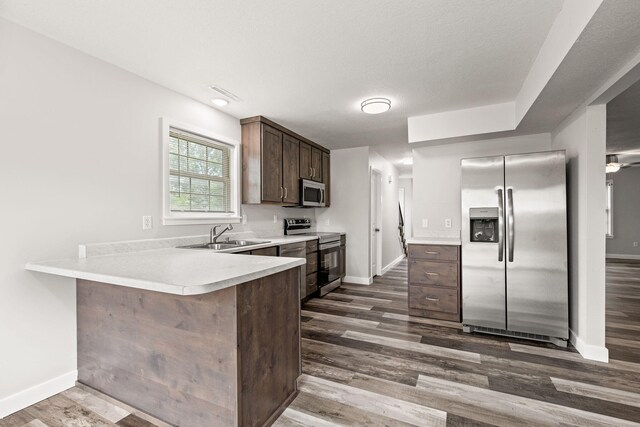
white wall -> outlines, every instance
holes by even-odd
[[[160,117],[167,116],[240,141],[240,125],[237,119],[0,18],[0,119],[3,143],[0,158],[0,179],[3,183],[3,208],[0,212],[2,235],[0,260],[0,417],[69,386],[75,381],[76,359],[75,287],[73,280],[24,271],[25,262],[77,256],[78,243],[98,242],[202,234],[208,232],[208,226],[161,226]],[[281,230],[283,221],[273,224],[273,215],[292,216],[293,211],[278,207],[242,206],[249,219],[249,225],[236,229]],[[153,215],[154,229],[141,231],[141,215]],[[313,209],[303,213],[313,216]]]
[[[370,195],[369,168],[369,150],[367,146],[358,148],[331,150],[331,207],[316,210],[317,228],[321,231],[343,231],[347,233],[346,263],[346,277],[344,281],[358,283],[369,283],[370,276],[369,251],[369,200]]]
[[[369,160],[371,168],[375,169],[381,172],[382,176],[382,184],[381,188],[382,202],[382,219],[381,223],[382,253],[382,260],[381,267],[384,273],[398,258],[403,256],[402,248],[399,237],[399,232],[398,228],[399,222],[398,196],[399,186],[398,170],[391,163],[374,151],[370,149]]]
[[[637,190],[640,183],[640,167],[632,167],[630,168],[624,168],[617,172],[609,175],[609,179],[613,180],[613,238],[606,239],[606,250],[607,256],[637,259],[640,258],[640,246],[633,246],[634,242],[640,242],[640,191]]]
[[[605,215],[606,199],[604,161],[606,149],[606,106],[583,107],[577,110],[560,125],[552,134],[552,148],[566,150],[568,161],[568,181],[570,286],[570,325],[572,342],[584,357],[604,361],[608,360],[608,352],[605,346],[605,240],[606,224]]]
[[[461,208],[460,187],[461,172],[460,165],[461,159],[505,154],[523,153],[550,150],[550,134],[538,134],[523,136],[443,145],[413,149],[413,209],[412,216],[414,236],[433,237],[460,237]],[[452,219],[452,228],[446,228],[444,223],[447,218]],[[422,227],[422,219],[428,219],[428,228]]]
[[[410,178],[400,178],[399,181],[399,188],[404,189],[404,199],[405,205],[403,215],[404,213],[405,229],[405,237],[409,238],[413,236],[413,223],[412,219],[413,199],[413,180]]]

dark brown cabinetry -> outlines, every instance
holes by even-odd
[[[306,257],[307,261],[306,268],[306,281],[305,292],[301,296],[302,300],[309,297],[318,290],[318,261],[319,263],[318,254],[318,240],[311,240],[306,242]]]
[[[243,203],[258,203],[299,204],[299,141],[284,133],[266,124],[258,123],[252,123],[245,131],[243,127]]]
[[[331,186],[330,173],[330,154],[323,152],[322,155],[322,169],[323,173],[322,177],[322,181],[325,185],[325,206],[328,207],[330,206],[330,190]]]
[[[268,204],[295,205],[300,203],[300,179],[307,179],[325,183],[326,206],[329,206],[328,200],[330,181],[330,154],[327,149],[261,116],[257,116],[241,120],[242,132],[242,203],[253,204],[267,203]]]
[[[408,251],[408,266],[409,288],[408,303],[409,315],[418,316],[459,322],[461,317],[460,302],[461,291],[460,286],[460,247],[444,245],[420,245],[410,244]]]
[[[340,277],[344,279],[346,275],[346,237],[345,235],[341,235],[340,244]],[[328,199],[328,194],[327,197]]]

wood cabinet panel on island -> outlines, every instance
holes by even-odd
[[[78,381],[137,408],[173,425],[192,426],[269,426],[297,395],[296,381],[300,375],[299,285],[301,268],[297,267],[217,291],[199,295],[177,295],[77,279]]]
[[[326,188],[325,198],[328,202],[330,179],[330,152],[325,148],[261,116],[241,119],[242,139],[242,204],[275,204],[288,206],[300,204],[300,179],[306,179],[324,183]]]
[[[459,322],[461,318],[460,259],[460,246],[450,245],[409,244],[408,251],[408,276],[409,280],[408,309],[410,315]]]

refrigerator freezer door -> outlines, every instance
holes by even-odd
[[[499,202],[504,197],[504,156],[474,159],[465,159],[461,161],[462,179],[461,184],[462,196],[462,276],[463,324],[479,326],[506,330],[505,284],[504,228],[503,207]],[[492,223],[486,218],[483,227],[493,227],[492,238],[472,238],[472,233],[481,225],[472,218],[478,218],[477,212],[494,212],[498,219]]]
[[[523,332],[562,338],[568,338],[568,286],[567,263],[566,169],[564,151],[505,156],[505,173],[507,234],[506,238],[507,246],[507,330]]]

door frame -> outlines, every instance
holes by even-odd
[[[383,231],[382,210],[382,171],[371,167],[370,170],[370,198],[369,231],[370,261],[370,277],[382,275],[382,235]],[[375,239],[375,246],[373,235],[375,227],[379,229],[378,234]],[[374,223],[374,219],[377,219],[377,224]]]

